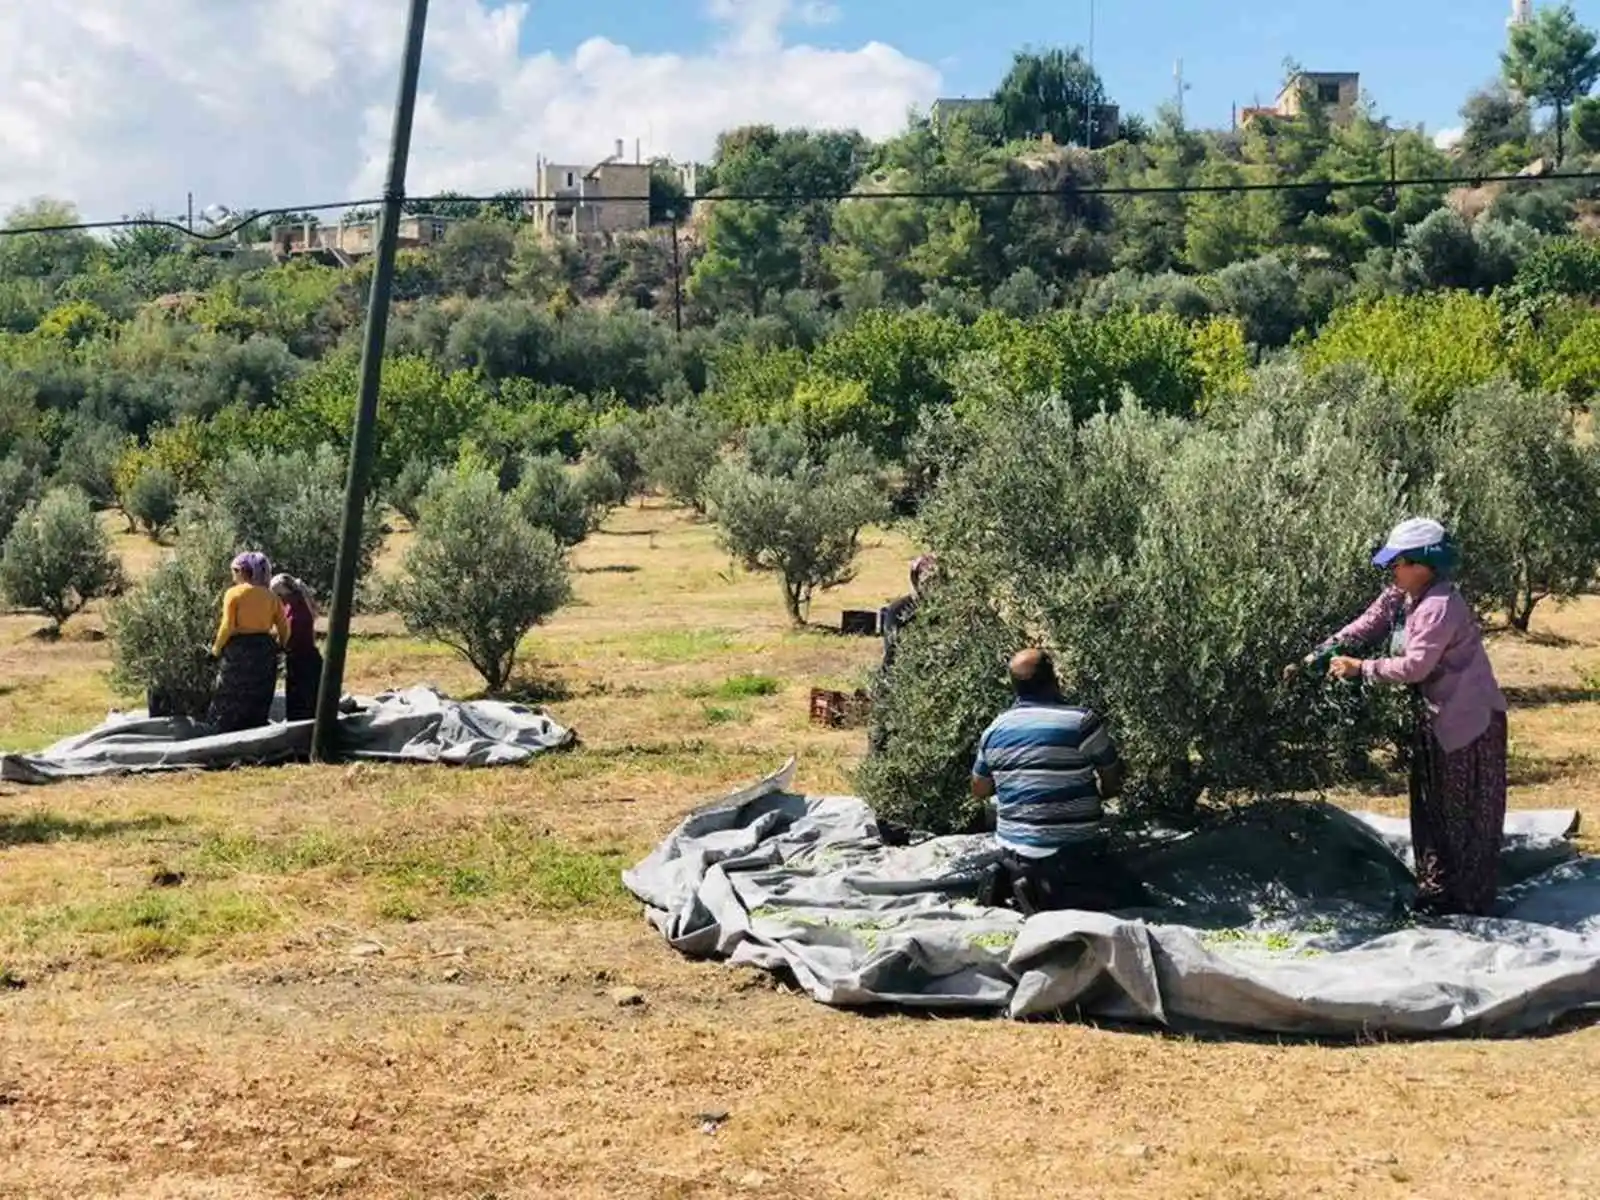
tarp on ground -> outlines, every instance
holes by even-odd
[[[518,764],[573,743],[576,736],[538,709],[495,701],[454,701],[425,686],[345,699],[339,726],[342,756],[360,760],[433,763],[467,766],[496,766]],[[275,764],[309,757],[312,721],[283,722],[281,696],[275,701],[273,724],[232,734],[215,734],[205,724],[181,717],[150,718],[146,713],[114,714],[99,727],[67,739],[36,754],[0,754],[0,780],[37,785],[90,776]]]
[[[1261,805],[1184,828],[1118,833],[1115,849],[1147,883],[1154,906],[1115,914],[1063,910],[1031,917],[977,904],[977,885],[998,852],[988,835],[913,838],[910,845],[887,846],[867,804],[853,797],[794,794],[792,762],[768,779],[689,815],[653,853],[622,876],[654,927],[679,951],[787,973],[815,999],[827,1004],[991,1011],[1017,1018],[1062,1014],[1191,1030],[1228,1029],[1315,1036],[1523,1033],[1600,1002],[1600,859],[1580,857],[1571,843],[1579,822],[1573,811],[1516,812],[1507,816],[1500,911],[1488,919],[1412,920],[1408,822],[1314,803]]]

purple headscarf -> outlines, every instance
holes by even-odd
[[[263,553],[251,551],[239,554],[232,562],[232,569],[244,573],[254,586],[268,587],[272,573],[270,561]]]

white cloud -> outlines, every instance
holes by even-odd
[[[174,213],[192,190],[198,206],[262,207],[376,195],[382,188],[403,29],[403,5],[388,0],[87,0],[54,7],[29,0],[7,15],[0,42],[0,209],[43,195],[72,200],[89,217],[116,216],[149,207]],[[607,154],[617,137],[655,153],[705,157],[722,129],[749,123],[857,128],[874,137],[898,130],[910,105],[925,105],[938,93],[939,71],[879,42],[837,51],[808,44],[792,30],[827,23],[838,15],[829,0],[704,0],[713,33],[705,50],[690,54],[652,53],[594,37],[566,57],[518,50],[529,3],[491,0],[433,0],[407,189],[414,195],[449,189],[475,193],[532,185],[536,154],[584,162]]]
[[[1464,136],[1465,130],[1459,126],[1440,130],[1434,136],[1434,144],[1438,149],[1447,151],[1452,149],[1459,144]]]

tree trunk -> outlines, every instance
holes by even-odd
[[[791,620],[796,627],[804,627],[807,623],[806,618],[802,613],[804,584],[784,579],[782,583],[786,608]]]

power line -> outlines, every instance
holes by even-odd
[[[1311,180],[1161,185],[1064,185],[1053,188],[988,188],[900,189],[876,191],[837,190],[800,192],[713,193],[688,199],[691,204],[733,202],[789,204],[823,201],[882,201],[903,200],[1127,198],[1170,196],[1382,190],[1422,187],[1481,186],[1500,183],[1546,184],[1561,182],[1600,181],[1600,170],[1540,174],[1482,174],[1463,176],[1382,177],[1346,180]],[[167,229],[201,242],[221,242],[254,223],[280,216],[375,207],[385,202],[379,197],[267,209],[210,232],[191,231],[182,223],[161,218],[142,217],[0,229],[0,238],[25,235],[145,228]],[[510,195],[504,192],[488,195],[443,194],[407,199],[413,208],[431,203],[518,204],[578,203],[573,196]],[[610,205],[651,203],[649,197],[598,196],[590,198],[589,203]]]

